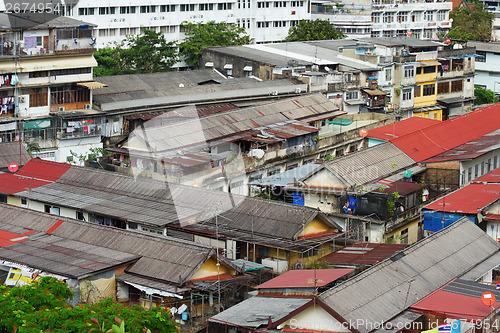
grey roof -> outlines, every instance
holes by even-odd
[[[245,271],[253,271],[263,269],[267,269],[267,267],[261,264],[247,260],[242,259],[238,259],[236,260],[232,260],[233,265],[234,265],[240,268],[241,269],[245,269]]]
[[[356,39],[356,40],[364,42],[371,43],[378,45],[389,46],[405,46],[413,48],[421,48],[432,47],[436,48],[443,45],[442,43],[434,42],[432,41],[409,37],[403,36],[405,37],[391,37],[393,38],[385,37],[371,37]]]
[[[67,207],[146,225],[182,230],[185,221],[190,220],[189,228],[212,234],[215,232],[214,208],[218,207],[220,213],[219,234],[229,238],[243,238],[258,244],[278,246],[283,248],[300,249],[317,243],[317,239],[309,239],[296,242],[297,237],[303,227],[303,223],[307,224],[314,218],[322,219],[333,228],[341,231],[340,227],[330,218],[316,209],[308,207],[237,195],[228,196],[225,192],[207,190],[194,187],[168,183],[150,179],[90,168],[71,166],[59,179],[46,185],[19,192],[14,195],[59,206]]]
[[[467,47],[475,47],[477,51],[497,53],[500,52],[500,42],[488,42],[472,41],[468,41],[467,43]]]
[[[11,261],[24,264],[30,267],[57,274],[77,279],[85,278],[89,275],[104,271],[130,263],[135,260],[139,259],[139,256],[120,251],[114,250],[97,245],[86,244],[79,241],[66,239],[56,236],[44,234],[45,235],[34,234],[37,236],[35,240],[30,239],[8,246],[0,248],[0,258]],[[1,229],[6,230],[5,221],[2,221]]]
[[[319,164],[309,163],[311,164],[305,164],[301,166],[291,169],[281,173],[273,175],[257,180],[250,182],[249,185],[270,186],[278,186],[283,187],[289,185],[293,185],[297,179],[298,180],[317,169],[321,165]]]
[[[292,56],[280,55],[267,51],[261,49],[257,49],[251,48],[244,46],[222,46],[220,47],[210,47],[206,49],[208,49],[217,52],[254,61],[257,61],[266,64],[273,65],[279,67],[288,67],[291,60],[297,60]],[[298,65],[308,66],[313,64],[313,62],[309,61],[302,60],[298,62]]]
[[[157,154],[163,151],[171,151],[195,145],[203,145],[207,142],[211,142],[223,138],[227,141],[232,141],[231,136],[254,128],[292,120],[302,120],[307,122],[307,118],[339,110],[329,99],[320,94],[316,94],[286,99],[264,105],[220,113],[197,119],[197,118],[162,126],[156,126],[154,121],[145,123],[144,128],[135,129],[129,137],[129,141],[135,140],[146,141],[151,150],[152,154]],[[156,159],[163,156],[156,155]],[[125,148],[130,148],[127,144]]]
[[[41,27],[45,27],[46,26],[52,28],[70,28],[91,27],[97,27],[97,25],[87,22],[68,17],[64,16],[57,16],[54,18],[44,23]]]
[[[366,149],[345,155],[327,162],[325,167],[332,171],[351,186],[367,184],[379,179],[390,175],[402,169],[405,169],[417,163],[396,146],[390,142],[386,142]]]
[[[280,319],[307,303],[311,299],[291,298],[254,297],[253,297],[231,307],[228,309],[214,316],[208,320],[215,323],[219,322],[255,328],[267,326],[269,318],[273,321]]]
[[[233,99],[244,96],[270,95],[273,90],[282,93],[293,93],[297,87],[305,89],[302,85],[295,85],[289,80],[260,81],[252,78],[233,78],[227,79],[211,69],[201,70],[157,73],[147,74],[137,74],[95,77],[96,81],[106,84],[108,86],[94,91],[93,96],[94,101],[104,111],[110,112],[114,110],[140,108],[164,105],[192,104],[204,102],[212,102],[216,100]]]
[[[8,143],[0,143],[0,169],[7,168],[10,163],[14,163],[18,164],[21,160],[21,166],[27,163],[31,158],[24,145],[17,142],[10,142]]]
[[[182,286],[208,258],[216,254],[212,248],[191,242],[169,237],[107,227],[91,223],[79,221],[21,208],[0,203],[0,226],[8,223],[29,230],[33,230],[44,233],[60,219],[64,222],[52,232],[54,241],[60,240],[69,246],[80,244],[80,248],[85,248],[92,253],[93,249],[101,248],[98,253],[114,255],[120,253],[128,259],[127,252],[131,258],[141,257],[126,271],[132,274],[157,280],[163,283],[168,283],[178,286]],[[45,254],[52,262],[61,257],[55,251],[53,255]],[[50,267],[50,263],[47,263],[46,267]]]
[[[450,226],[426,238],[339,285],[330,289],[318,297],[346,320],[354,322],[358,319],[364,319],[367,323],[384,322],[396,316],[419,300],[488,258],[493,253],[499,251],[500,245],[472,222],[465,217]],[[359,332],[363,333],[372,332],[373,328],[361,325],[356,327]]]
[[[477,265],[473,267],[462,275],[459,278],[474,281],[478,280],[491,270],[499,266],[500,266],[500,250],[494,253],[488,258]]]

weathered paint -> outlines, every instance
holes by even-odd
[[[215,257],[211,257],[204,263],[190,279],[191,280],[195,280],[210,277],[217,276],[218,271],[220,275],[225,274],[229,274],[233,275],[236,273],[234,269],[221,262],[219,267],[217,266],[217,262]]]
[[[279,329],[286,328],[294,330],[311,330],[325,332],[331,332],[350,333],[351,331],[346,328],[342,324],[319,305],[312,305],[278,326]]]

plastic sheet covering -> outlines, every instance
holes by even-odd
[[[174,297],[182,299],[183,297],[180,295],[174,293],[163,291],[156,289],[136,284],[131,282],[125,281],[124,282],[144,292],[148,295],[152,295],[154,294],[167,297]]]
[[[116,285],[115,276],[113,275],[112,277],[96,279],[97,280],[87,279],[80,281],[80,298],[81,302],[88,303],[94,303],[100,300],[100,299],[108,297],[115,298],[116,291]]]

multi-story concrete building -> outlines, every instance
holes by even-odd
[[[180,26],[183,21],[194,22],[222,21],[244,27],[253,40],[258,43],[280,41],[287,36],[289,28],[303,19],[310,19],[309,6],[307,1],[299,0],[286,1],[250,0],[220,0],[209,3],[205,1],[155,1],[133,0],[126,3],[119,0],[105,0],[98,3],[92,0],[81,0],[72,8],[68,8],[63,14],[70,17],[87,21],[97,25],[96,36],[98,49],[111,43],[123,41],[127,35],[139,35],[142,27],[163,32],[169,41],[182,40],[185,36]]]

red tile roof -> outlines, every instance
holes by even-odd
[[[38,159],[32,159],[16,174],[20,176],[32,177],[49,181],[55,181],[61,177],[72,165],[67,164],[54,162]]]
[[[473,181],[474,183],[478,182],[495,183],[500,183],[500,168],[498,168],[483,176],[478,178]]]
[[[417,162],[419,162],[476,139],[498,129],[500,122],[500,102],[499,103],[474,111],[458,117],[447,120],[394,139],[390,140],[394,144]]]
[[[424,209],[454,213],[473,214],[479,213],[482,209],[500,198],[500,184],[485,184],[473,183],[451,193],[423,207]]]
[[[398,122],[380,127],[372,129],[368,131],[368,137],[373,138],[384,140],[390,140],[419,130],[436,124],[441,122],[441,121],[433,119],[417,117],[410,117],[410,118],[402,120]]]
[[[343,248],[320,259],[330,264],[360,265],[373,265],[391,256],[395,253],[409,246],[405,244],[389,244],[367,243],[357,243]]]
[[[311,288],[324,286],[352,272],[354,269],[319,269],[317,270],[310,269],[306,270],[292,270],[285,273],[262,284],[255,287],[257,289],[271,289],[294,288]]]
[[[21,177],[17,175],[13,174],[4,173],[0,175],[0,193],[13,194],[27,190],[31,188],[31,189],[48,184],[49,182],[36,179]]]

